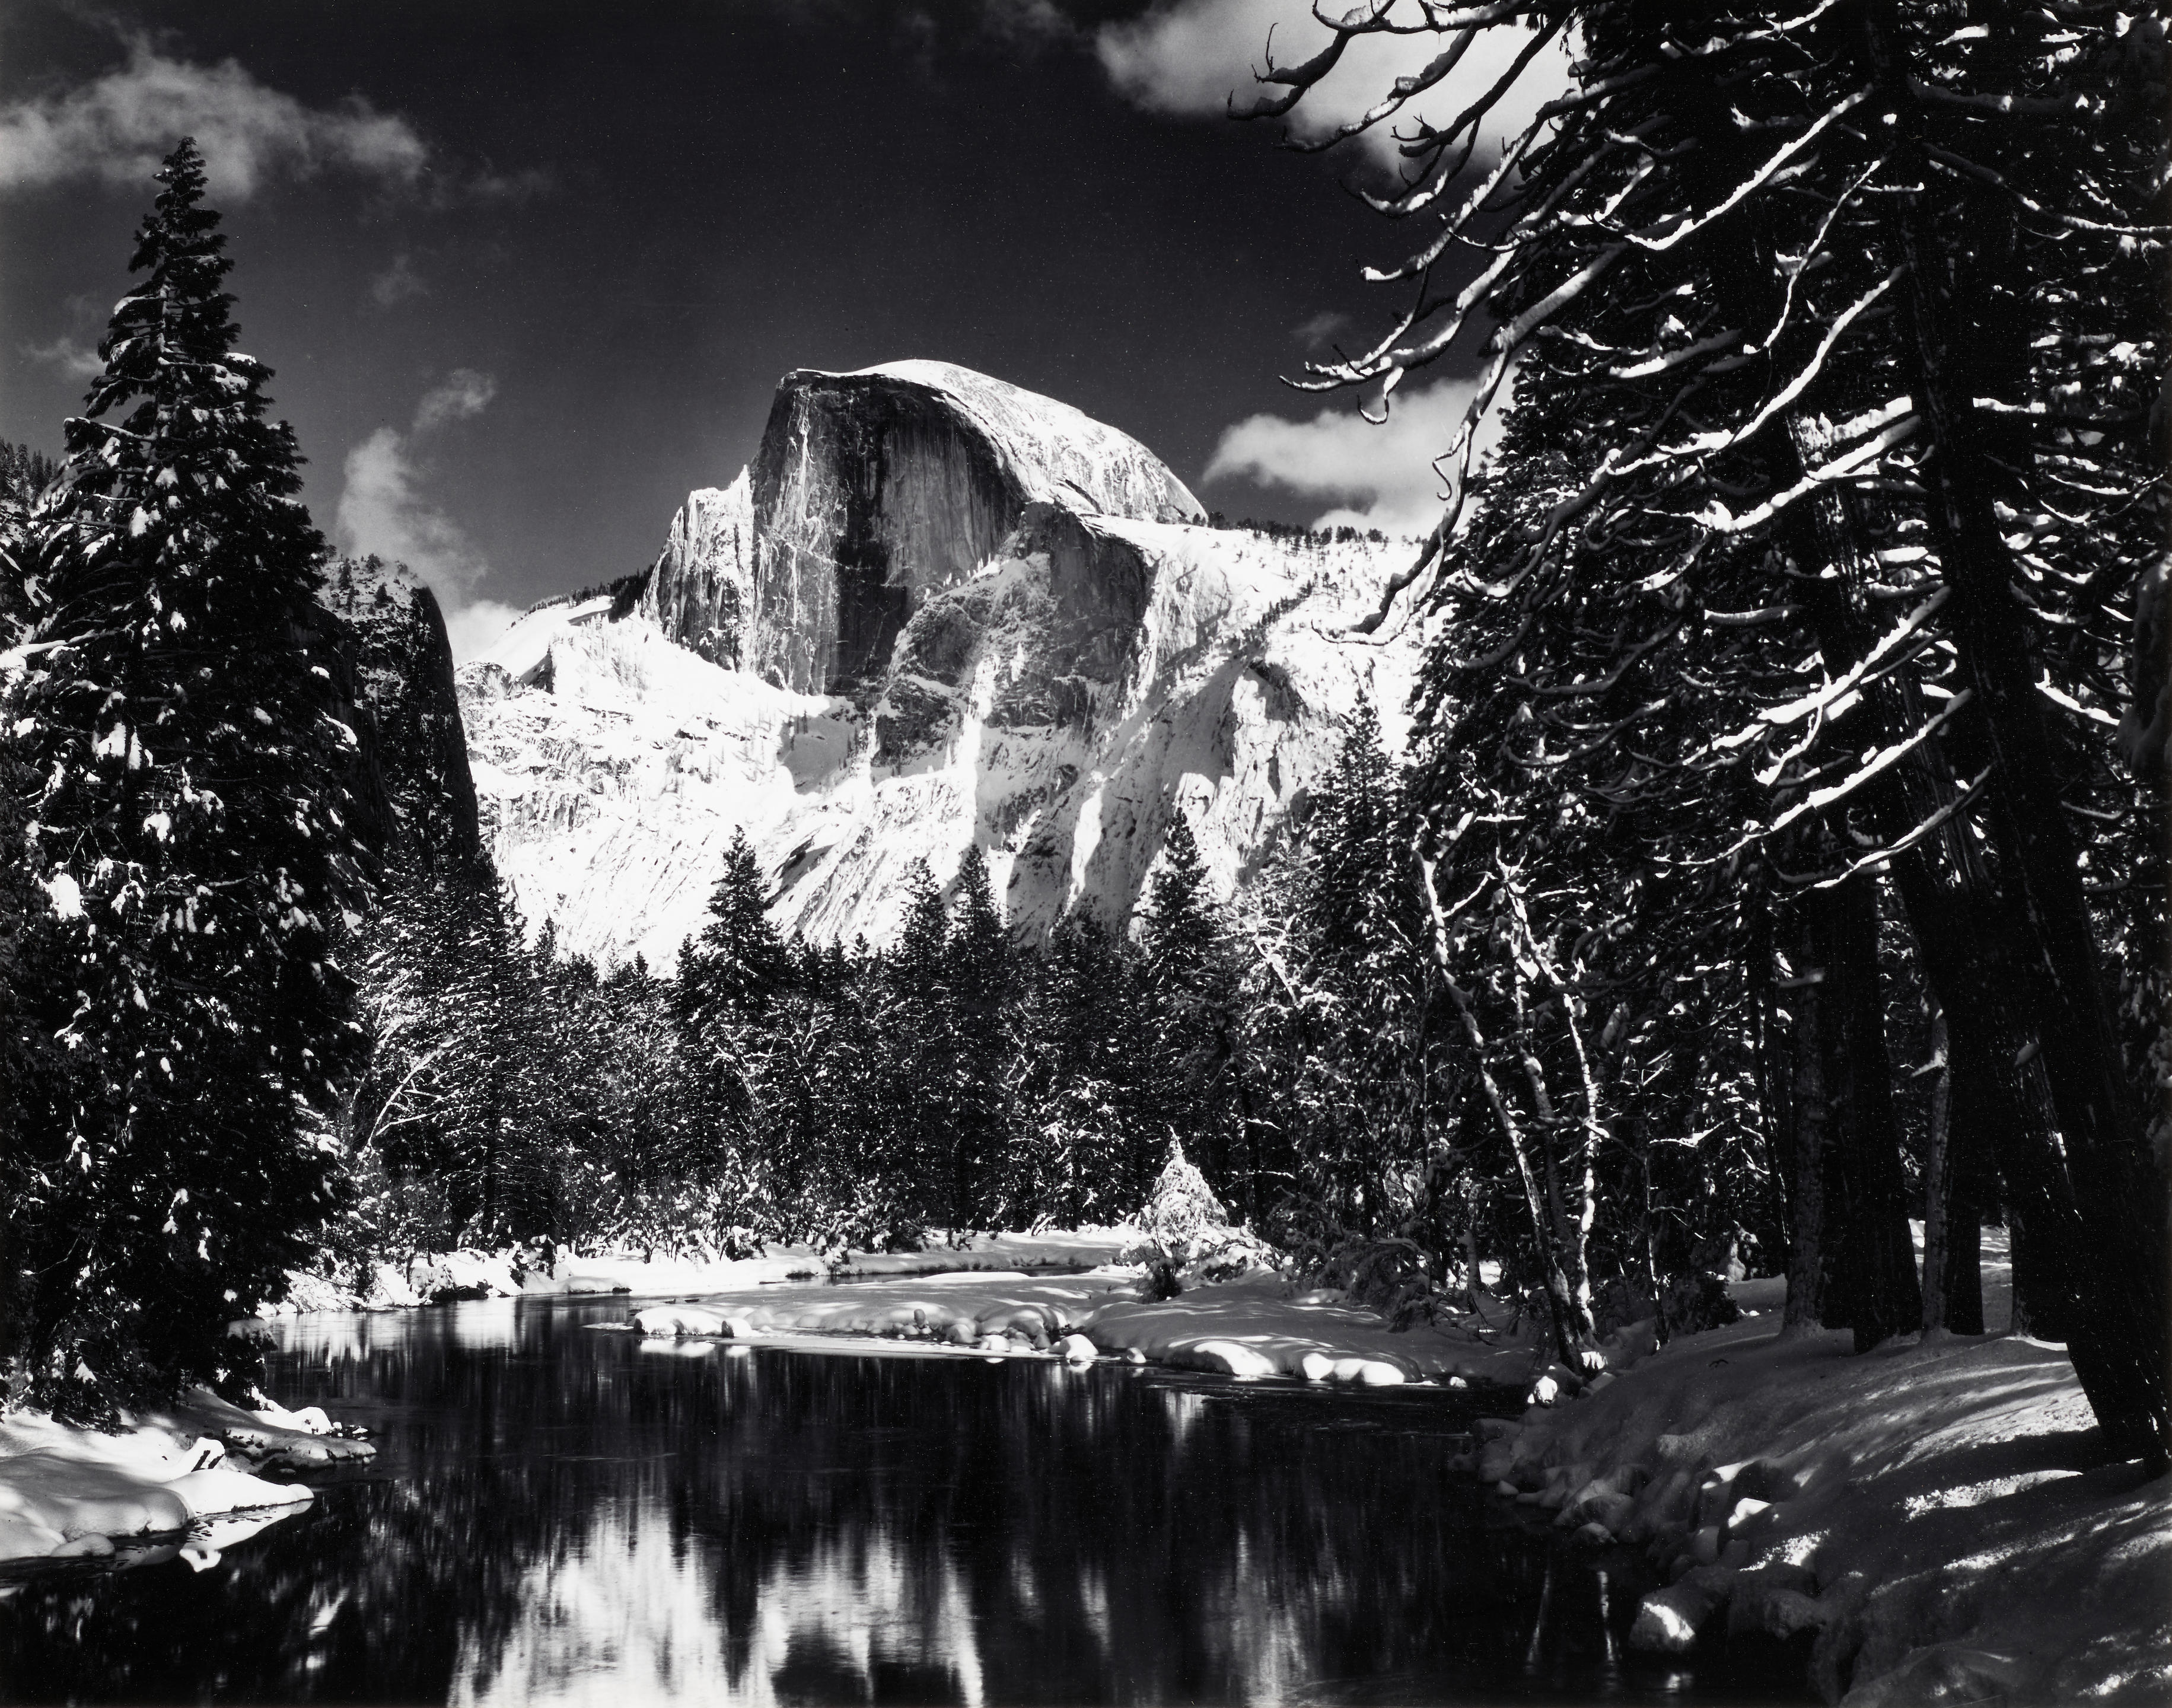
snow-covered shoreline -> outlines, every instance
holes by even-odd
[[[911,1252],[826,1254],[807,1246],[778,1246],[748,1259],[659,1256],[624,1252],[545,1256],[512,1249],[418,1253],[402,1265],[374,1264],[367,1289],[357,1290],[306,1271],[289,1271],[288,1297],[260,1308],[265,1319],[328,1311],[405,1309],[458,1298],[563,1297],[617,1293],[650,1297],[830,1280],[854,1280],[961,1272],[1076,1270],[1116,1262],[1139,1236],[1136,1227],[1121,1226],[1030,1234],[981,1232]]]
[[[1225,1281],[1194,1283],[1172,1299],[1148,1299],[1136,1227],[1022,1234],[977,1233],[914,1252],[824,1254],[793,1247],[744,1260],[653,1259],[626,1254],[560,1258],[549,1271],[526,1267],[510,1253],[465,1252],[423,1257],[401,1270],[380,1264],[368,1295],[337,1289],[318,1277],[295,1275],[293,1296],[266,1315],[413,1308],[438,1296],[526,1298],[617,1295],[655,1302],[631,1313],[628,1326],[667,1338],[805,1340],[815,1351],[878,1339],[893,1349],[1046,1357],[1072,1336],[1071,1359],[1103,1356],[1244,1377],[1278,1376],[1383,1386],[1417,1382],[1526,1391],[1542,1363],[1537,1324],[1508,1304],[1481,1298],[1479,1309],[1395,1330],[1376,1311],[1348,1303],[1334,1290],[1304,1292],[1256,1265]],[[1641,1347],[1633,1330],[1616,1357],[1626,1362]]]
[[[1633,1642],[1664,1653],[1726,1640],[1792,1644],[1821,1696],[1858,1707],[1950,1700],[2162,1701],[2172,1689],[2172,1478],[2144,1482],[2138,1465],[2100,1462],[2088,1406],[2062,1347],[2014,1335],[1901,1337],[1859,1357],[1844,1330],[1782,1336],[1782,1281],[1734,1282],[1740,1319],[1651,1351],[1648,1324],[1612,1342],[1609,1367],[1587,1383],[1550,1365],[1528,1323],[1515,1335],[1466,1318],[1394,1331],[1378,1314],[1262,1276],[1196,1287],[1165,1302],[1141,1299],[1132,1270],[1112,1269],[1061,1277],[963,1273],[836,1286],[744,1286],[631,1310],[628,1328],[692,1348],[703,1339],[851,1350],[1069,1360],[1113,1357],[1246,1377],[1493,1388],[1546,1394],[1516,1419],[1481,1419],[1481,1448],[1461,1463],[1503,1496],[1547,1511],[1584,1546],[1640,1545],[1671,1582],[1641,1605]],[[1987,1308],[1994,1322],[2011,1308],[2002,1238],[1987,1238]]]
[[[918,1253],[864,1254],[828,1265],[811,1251],[709,1263],[568,1258],[550,1276],[445,1270],[447,1280],[526,1295],[628,1294],[626,1329],[693,1353],[716,1341],[845,1352],[1148,1363],[1251,1378],[1478,1388],[1532,1399],[1519,1418],[1481,1418],[1477,1448],[1457,1465],[1519,1502],[1547,1510],[1582,1545],[1642,1547],[1669,1582],[1644,1598],[1632,1642],[1664,1653],[1745,1639],[1792,1645],[1822,1697],[1859,1707],[1944,1700],[2161,1701],[2172,1693],[2172,1479],[2142,1482],[2139,1466],[2102,1462],[2089,1408],[2062,1348],[2019,1336],[1906,1335],[1859,1357],[1845,1331],[1782,1335],[1782,1281],[1732,1283],[1741,1319],[1653,1351],[1648,1324],[1610,1341],[1607,1368],[1588,1382],[1547,1362],[1537,1324],[1503,1307],[1395,1329],[1377,1313],[1260,1272],[1146,1298],[1141,1265],[1121,1261],[1134,1229],[978,1237]],[[2010,1311],[2010,1273],[1996,1231],[1986,1238],[1986,1314],[2003,1323]]]
[[[1103,1356],[1240,1377],[1280,1377],[1384,1386],[1422,1383],[1521,1391],[1530,1384],[1536,1346],[1528,1323],[1514,1329],[1481,1316],[1449,1317],[1396,1331],[1376,1312],[1347,1303],[1334,1292],[1296,1293],[1279,1277],[1256,1275],[1194,1287],[1164,1301],[1144,1298],[1137,1266],[1116,1265],[1056,1278],[1013,1273],[965,1273],[877,1280],[849,1286],[793,1285],[702,1293],[632,1311],[628,1326],[648,1336],[800,1344],[808,1337],[839,1350],[874,1338],[937,1353],[1054,1357],[1082,1363]]]
[[[309,1506],[314,1497],[304,1485],[268,1480],[256,1473],[275,1467],[315,1469],[374,1457],[374,1445],[336,1435],[329,1421],[315,1407],[293,1414],[267,1401],[257,1410],[245,1410],[198,1388],[169,1407],[142,1415],[121,1430],[110,1431],[74,1427],[26,1408],[0,1415],[0,1566],[110,1557],[127,1548],[128,1563],[142,1566],[179,1556],[200,1571],[217,1563],[222,1550]]]
[[[1673,1582],[1641,1605],[1632,1644],[1664,1653],[1745,1637],[1797,1646],[1821,1697],[1856,1708],[1938,1701],[2163,1703],[2172,1688],[2172,1477],[2145,1481],[2140,1464],[2105,1461],[2089,1407],[2062,1347],[2015,1335],[1905,1335],[1859,1356],[1844,1330],[1782,1336],[1777,1312],[1687,1337],[1568,1403],[1483,1423],[1476,1471],[1507,1496],[1546,1509],[1589,1545],[1640,1544]],[[2005,1317],[2003,1264],[1986,1277],[1988,1314]]]

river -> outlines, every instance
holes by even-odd
[[[624,1299],[487,1301],[400,1313],[289,1318],[277,1324],[268,1392],[289,1406],[313,1403],[374,1431],[381,1455],[366,1471],[320,1480],[315,1505],[192,1571],[188,1561],[43,1574],[0,1603],[0,1696],[10,1701],[534,1704],[1290,1702],[1728,1701],[1804,1700],[1798,1678],[1722,1676],[1628,1655],[1624,1638],[1647,1579],[1633,1556],[1593,1556],[1438,1467],[1471,1417],[1464,1397],[1431,1388],[1358,1393],[1199,1377],[1140,1367],[653,1342],[592,1327],[626,1319]]]

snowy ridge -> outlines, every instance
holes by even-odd
[[[892,388],[929,369],[943,435],[970,410],[1049,499],[1021,496],[960,440],[901,458],[895,443],[877,459],[894,490],[853,526],[906,551],[948,539],[939,528],[1005,511],[1003,531],[974,564],[912,585],[855,585],[852,563],[810,567],[851,532],[814,513],[844,489],[866,490],[865,434],[800,435],[804,375],[788,380],[761,455],[776,463],[780,413],[801,499],[797,567],[777,571],[777,492],[759,476],[690,497],[637,610],[613,621],[608,599],[532,611],[460,675],[460,694],[487,840],[532,930],[550,920],[563,948],[614,964],[639,954],[662,969],[699,924],[734,831],[744,829],[777,889],[771,916],[816,942],[891,939],[916,861],[948,883],[969,846],[981,846],[1013,924],[1037,933],[1080,907],[1116,926],[1130,920],[1177,810],[1187,814],[1218,890],[1228,898],[1254,873],[1339,747],[1350,713],[1368,696],[1396,739],[1418,650],[1414,636],[1355,636],[1348,625],[1374,605],[1405,549],[1373,541],[1278,537],[1099,513],[1047,470],[1070,465],[1054,432],[1078,412],[938,363],[868,370]],[[1161,465],[1122,436],[1089,422],[1089,475],[1142,507]],[[817,659],[831,632],[882,655],[828,689],[806,685],[790,661]],[[733,643],[722,588],[760,610],[757,628],[788,608],[819,632]],[[893,399],[874,412],[876,428],[897,428]]]
[[[502,876],[511,882],[530,931],[552,921],[565,948],[614,964],[639,953],[667,968],[700,918],[734,827],[761,835],[793,807],[793,749],[803,735],[820,744],[826,701],[780,691],[746,673],[723,669],[673,643],[639,615],[610,623],[607,601],[530,613],[486,656],[460,670],[461,696],[485,835]]]

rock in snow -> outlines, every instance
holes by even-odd
[[[696,489],[674,518],[664,551],[653,568],[637,606],[641,615],[681,644],[711,663],[734,670],[745,662],[754,607],[753,527],[750,481],[744,470],[728,489]]]
[[[1417,658],[1416,637],[1351,635],[1411,547],[1208,529],[1185,486],[1143,446],[1067,406],[949,364],[906,361],[847,375],[797,372],[782,383],[752,471],[690,497],[640,597],[625,613],[608,598],[532,611],[460,674],[460,696],[486,835],[533,931],[550,919],[567,950],[668,968],[702,916],[734,830],[744,828],[777,889],[771,916],[815,940],[889,939],[916,858],[947,883],[968,845],[981,846],[1013,924],[1037,932],[1081,905],[1117,924],[1131,917],[1175,811],[1187,814],[1217,887],[1226,898],[1251,874],[1339,747],[1348,714],[1368,695],[1395,739]]]

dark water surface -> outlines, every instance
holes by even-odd
[[[314,1403],[376,1431],[381,1457],[366,1471],[320,1482],[316,1505],[192,1571],[185,1561],[39,1577],[0,1604],[0,1697],[16,1701],[477,1703],[896,1703],[1712,1701],[1802,1700],[1797,1683],[1694,1673],[1628,1656],[1623,1640],[1646,1579],[1636,1558],[1580,1553],[1439,1468],[1470,1413],[1439,1389],[1359,1394],[1195,1378],[1142,1368],[659,1344],[584,1326],[626,1318],[622,1300],[495,1301],[401,1313],[287,1319],[268,1391],[288,1405]]]

